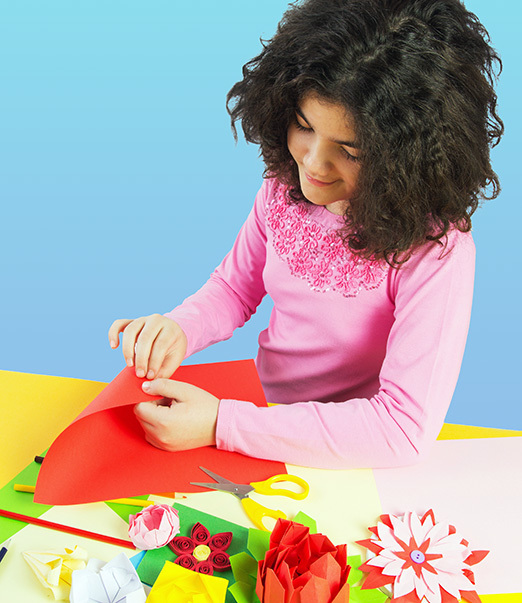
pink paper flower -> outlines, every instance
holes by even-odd
[[[129,535],[131,540],[136,547],[142,550],[148,550],[162,547],[168,544],[179,532],[180,528],[180,524],[177,510],[170,506],[165,504],[152,505],[135,515],[130,515],[129,520]]]
[[[184,567],[208,575],[212,575],[214,571],[224,571],[230,568],[229,554],[225,552],[232,540],[232,532],[227,532],[221,533],[211,536],[209,530],[198,521],[193,527],[191,533],[191,537],[177,536],[169,543],[169,547],[179,556],[173,562]]]
[[[453,526],[443,523],[435,523],[434,512],[430,510],[421,518],[413,512],[406,513],[402,518],[392,515],[383,515],[376,527],[369,528],[375,537],[358,542],[375,554],[364,564],[359,567],[360,571],[369,572],[362,588],[378,588],[391,583],[393,590],[392,603],[457,603],[462,599],[471,603],[481,603],[474,586],[474,575],[469,568],[480,561],[487,555],[488,551],[471,551],[468,542],[461,537]]]

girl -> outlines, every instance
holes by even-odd
[[[470,233],[472,216],[481,198],[498,196],[499,183],[490,163],[489,148],[498,142],[503,130],[492,85],[500,61],[478,19],[457,0],[305,0],[287,10],[274,37],[243,70],[243,79],[230,90],[227,103],[235,135],[238,120],[248,141],[259,144],[266,166],[264,182],[234,246],[203,287],[168,314],[115,321],[108,332],[111,346],[116,349],[120,332],[125,360],[144,381],[144,392],[164,396],[163,401],[137,404],[135,412],[151,444],[170,451],[209,445],[254,456],[323,468],[381,467],[412,463],[425,453],[438,435],[456,385],[469,325],[474,272],[474,245]],[[221,400],[196,387],[167,379],[185,358],[211,344],[226,339],[249,319],[267,293],[275,303],[268,327],[260,335],[256,364],[268,401],[279,405],[260,409],[247,401]]]

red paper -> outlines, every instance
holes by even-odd
[[[134,414],[133,405],[154,397],[145,395],[141,388],[142,379],[137,378],[133,369],[125,368],[58,437],[51,446],[40,469],[34,500],[39,503],[55,505],[77,504],[147,494],[206,491],[191,485],[191,481],[208,481],[208,476],[199,469],[201,465],[231,480],[241,483],[265,480],[273,475],[287,472],[284,463],[257,459],[208,447],[179,452],[168,452],[157,449],[145,440],[143,431]],[[199,386],[218,397],[251,401],[258,406],[267,406],[253,360],[230,362],[179,367],[173,378]]]

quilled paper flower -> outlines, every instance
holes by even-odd
[[[208,575],[212,575],[214,571],[224,571],[230,568],[230,563],[229,556],[226,550],[229,546],[232,540],[232,532],[218,533],[212,537],[205,526],[198,522],[193,527],[191,531],[191,537],[179,536],[175,537],[168,545],[178,557],[174,561],[177,565]]]
[[[456,530],[454,526],[444,523],[436,523],[433,511],[429,510],[420,518],[416,513],[408,512],[402,517],[391,515],[382,515],[376,527],[369,528],[375,537],[357,542],[375,554],[358,569],[369,573],[362,588],[377,588],[387,585],[392,585],[393,592],[392,603],[457,603],[462,599],[471,603],[481,603],[475,589],[474,576],[469,567],[479,562],[487,555],[488,551],[471,551],[469,544]]]
[[[162,547],[166,545],[179,533],[180,527],[178,512],[172,507],[166,504],[150,505],[136,515],[130,515],[129,520],[129,535],[134,545],[141,550],[148,550]]]

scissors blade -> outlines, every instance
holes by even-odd
[[[220,484],[229,484],[238,485],[233,482],[205,468],[200,466],[199,468],[210,477]]]
[[[233,494],[237,496],[241,499],[247,497],[249,493],[253,491],[253,487],[246,485],[239,485],[232,483],[226,484],[211,483],[189,482],[193,485]]]

